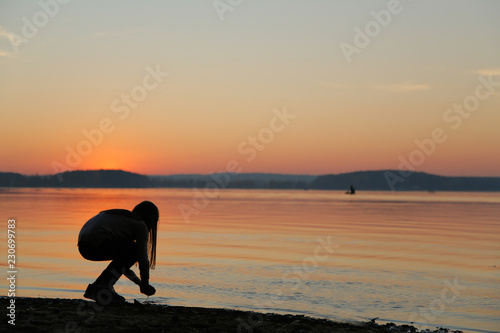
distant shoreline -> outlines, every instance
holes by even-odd
[[[7,172],[0,172],[0,187],[64,188],[164,188],[231,189],[249,189],[332,190],[347,191],[351,185],[358,191],[417,191],[440,192],[500,192],[500,177],[455,177],[441,176],[418,172],[404,172],[395,170],[362,171],[349,173],[318,176],[256,173],[219,173],[207,175],[190,175],[148,176],[120,170],[90,170],[88,171],[70,171],[53,175],[39,175],[31,176]]]
[[[131,190],[146,189],[183,190],[202,190],[202,188],[174,187],[47,187],[37,187],[19,186],[15,187],[7,186],[0,186],[0,192],[11,189],[51,189],[60,190],[64,189],[73,190],[83,190],[87,189],[92,190]],[[499,191],[476,191],[472,190],[438,191],[416,190],[397,190],[393,191],[389,190],[364,190],[362,191],[358,191],[354,197],[368,193],[373,192],[401,193],[399,194],[410,193],[426,193],[430,194],[445,193],[498,193]],[[336,189],[329,190],[319,189],[280,189],[258,188],[225,188],[221,190],[226,190],[265,191],[294,191],[299,192],[306,191],[315,191],[330,192],[349,197],[344,190]]]
[[[1,321],[0,328],[4,331],[11,329],[38,332],[114,332],[118,331],[129,332],[136,331],[159,332],[281,332],[339,332],[362,333],[396,333],[419,332],[415,327],[408,325],[399,326],[392,323],[380,325],[372,321],[357,324],[336,322],[325,319],[320,319],[299,315],[264,314],[255,312],[213,308],[186,307],[135,303],[127,303],[119,305],[103,307],[93,302],[79,299],[40,298],[19,297],[14,299],[15,303],[14,318],[15,326],[8,324],[7,318]],[[1,307],[5,310],[12,300],[1,295],[0,299]],[[433,332],[443,333],[448,331],[437,330]]]

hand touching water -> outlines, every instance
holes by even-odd
[[[141,283],[140,288],[141,293],[146,294],[144,295],[150,296],[155,294],[156,290],[154,287],[149,284],[142,284]]]

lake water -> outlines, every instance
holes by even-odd
[[[81,298],[84,290],[99,274],[108,262],[88,262],[79,255],[76,245],[79,230],[86,221],[101,210],[112,208],[132,208],[142,200],[152,200],[160,209],[157,270],[151,272],[151,282],[157,289],[157,295],[148,299],[152,302],[173,305],[234,308],[268,312],[295,313],[336,320],[355,321],[379,317],[378,322],[391,321],[398,323],[418,322],[421,328],[440,326],[468,331],[500,332],[500,193],[361,192],[353,196],[334,191],[221,190],[206,201],[198,199],[193,207],[194,190],[188,189],[0,189],[0,210],[4,231],[0,232],[3,271],[7,272],[7,219],[16,218],[17,296]],[[129,300],[145,300],[136,286],[122,278],[115,289]],[[186,221],[179,207],[198,209]],[[251,327],[258,327],[259,316],[241,319]],[[0,282],[1,295],[7,295],[7,280]]]

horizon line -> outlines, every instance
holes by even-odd
[[[55,176],[69,172],[81,172],[104,171],[120,171],[144,176],[155,177],[178,176],[207,176],[217,174],[229,174],[246,175],[251,174],[266,175],[303,176],[318,177],[322,176],[350,174],[362,172],[409,172],[409,170],[389,169],[376,169],[351,171],[347,172],[316,174],[298,174],[290,173],[268,172],[224,172],[202,173],[189,173],[167,174],[146,174],[120,169],[102,169],[85,169],[69,170],[62,172],[51,174],[27,174],[10,171],[0,171],[0,173],[12,173],[30,177]],[[462,175],[458,176],[454,176],[432,173],[424,171],[416,171],[416,170],[411,173],[422,173],[434,176],[458,178],[500,178],[500,176],[466,176]]]

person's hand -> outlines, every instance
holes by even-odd
[[[149,284],[142,284],[141,283],[140,288],[141,293],[146,294],[144,295],[150,296],[155,294],[156,290],[154,287]]]

